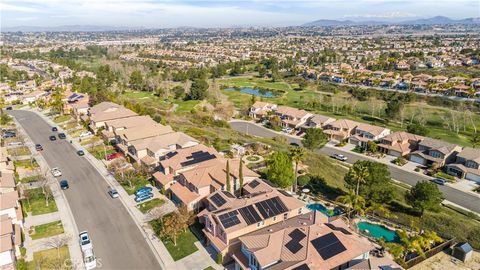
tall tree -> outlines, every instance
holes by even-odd
[[[177,237],[181,230],[183,230],[183,229],[180,225],[179,221],[179,217],[177,213],[175,213],[170,215],[163,218],[163,223],[160,232],[160,237],[168,239],[170,239],[173,243],[175,247],[177,244]]]
[[[307,130],[304,137],[302,141],[303,146],[308,149],[311,150],[315,150],[315,149],[323,147],[328,141],[328,137],[325,135],[321,129],[311,128],[309,129],[307,129]]]
[[[226,167],[226,187],[227,191],[231,192],[231,184],[230,169],[229,160],[227,160]]]
[[[239,164],[239,191],[241,197],[242,195],[244,181],[243,176],[243,160],[241,156]]]
[[[195,79],[192,83],[191,87],[190,88],[189,98],[193,100],[202,100],[206,98],[207,97],[208,83],[203,79]]]
[[[359,211],[357,212],[363,213],[363,212],[365,208],[365,200],[362,196],[357,195],[353,189],[349,189],[348,193],[344,195],[338,196],[336,199],[336,201],[342,204],[346,207],[347,207],[347,216],[348,220],[350,220],[352,212],[355,211]]]
[[[405,198],[408,204],[414,209],[420,212],[420,215],[423,216],[425,210],[437,210],[443,200],[443,196],[439,189],[437,185],[431,182],[427,181],[420,181],[414,186],[405,194]]]
[[[305,150],[303,148],[299,147],[292,147],[290,150],[290,156],[292,160],[295,164],[295,179],[293,191],[297,192],[297,187],[298,169],[298,165],[303,159],[305,154]]]
[[[367,178],[369,174],[368,169],[367,167],[361,164],[354,164],[350,169],[348,173],[351,178],[356,182],[356,195],[359,195],[360,185],[365,183]]]
[[[293,165],[290,157],[287,153],[283,152],[274,152],[267,161],[267,170],[266,174],[268,180],[282,188],[286,188],[292,186],[294,179]]]
[[[129,79],[129,83],[131,87],[135,90],[140,90],[143,88],[144,84],[144,80],[142,74],[139,70],[136,70],[132,72]]]

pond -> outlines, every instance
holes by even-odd
[[[226,88],[223,90],[228,91],[239,91],[243,93],[249,94],[261,97],[273,97],[276,95],[271,91],[259,89],[255,89],[247,87],[245,87],[243,88],[238,89],[234,88]]]
[[[394,231],[389,229],[384,226],[381,225],[368,222],[358,222],[357,226],[359,230],[364,232],[377,239],[384,238],[386,242],[392,242],[399,243],[400,241],[398,234]]]
[[[307,207],[308,209],[322,212],[324,214],[329,217],[340,215],[343,212],[338,208],[333,209],[333,212],[328,209],[323,205],[319,203],[314,203],[312,204],[308,204]]]

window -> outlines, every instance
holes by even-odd
[[[285,221],[288,217],[288,213],[285,213],[284,215],[284,219]]]
[[[298,210],[298,214],[302,214],[302,209],[304,208],[299,208]]]
[[[472,161],[467,161],[465,165],[466,167],[471,168],[477,168],[477,166],[478,166],[476,162]]]
[[[260,227],[264,225],[264,221],[263,220],[257,223],[257,227]]]
[[[274,216],[273,219],[273,221],[276,221],[277,220],[277,216]]]

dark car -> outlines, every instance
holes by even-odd
[[[6,106],[6,110],[12,110],[13,109],[12,106],[8,106],[7,108]]]
[[[41,144],[37,144],[36,143],[35,148],[37,151],[42,151],[43,149],[42,145]]]
[[[69,185],[67,180],[61,180],[60,182],[60,186],[62,190],[65,190],[69,188]]]
[[[49,137],[50,141],[55,141],[56,140],[56,136],[53,135]]]
[[[440,185],[444,185],[448,182],[446,180],[439,178],[434,178],[436,179],[432,179],[432,183],[433,182]]]
[[[54,132],[58,131],[58,128],[56,127],[52,127],[51,131],[52,129],[52,132]]]
[[[3,134],[3,138],[11,138],[16,137],[16,133],[10,132],[6,132]]]
[[[293,142],[289,144],[292,146],[295,147],[299,147],[301,146],[297,143]]]
[[[65,133],[59,133],[58,135],[59,139],[66,139],[66,137]]]
[[[78,156],[84,156],[85,154],[83,150],[78,150],[77,153]]]

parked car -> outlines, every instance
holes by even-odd
[[[79,234],[79,240],[82,252],[89,249],[93,249],[93,245],[87,231],[84,231]]]
[[[85,131],[81,133],[80,133],[79,137],[82,138],[87,137],[93,135],[90,131]]]
[[[6,132],[1,136],[4,138],[12,138],[16,137],[16,133],[12,132]]]
[[[58,167],[55,167],[51,169],[51,172],[54,177],[58,177],[62,176],[62,172],[61,171]]]
[[[144,194],[137,196],[136,196],[134,200],[138,203],[149,199],[153,197],[153,194],[151,193],[144,193]]]
[[[59,133],[58,135],[59,139],[66,139],[66,137],[65,133]]]
[[[431,181],[437,184],[441,185],[445,185],[447,182],[445,179],[437,178],[433,179]]]
[[[82,250],[84,263],[86,269],[88,270],[93,269],[97,267],[96,257],[93,251],[93,249],[85,249],[87,250]]]
[[[52,127],[51,131],[52,129],[52,132],[54,132],[58,131],[58,128],[56,127]]]
[[[146,193],[151,193],[153,189],[150,187],[142,187],[138,189],[137,189],[134,194],[135,196],[139,196]]]
[[[283,128],[282,131],[283,132],[288,134],[292,133],[293,129],[291,128]]]
[[[42,151],[43,149],[42,145],[41,144],[37,144],[36,143],[35,148],[37,151]]]
[[[49,140],[51,141],[55,141],[56,140],[56,136],[55,135],[51,135],[50,137],[49,135]]]
[[[301,146],[297,143],[293,142],[289,144],[292,146],[295,147],[299,147]]]
[[[78,150],[77,153],[78,156],[84,156],[85,154],[83,150]]]
[[[331,157],[341,161],[346,161],[348,158],[345,156],[341,154],[333,154]]]
[[[24,144],[21,142],[17,141],[15,142],[11,142],[6,145],[10,146],[21,146]]]
[[[6,106],[6,110],[12,110],[14,108],[12,106],[8,106],[7,108]]]
[[[108,189],[108,193],[111,197],[112,198],[118,198],[119,196],[119,195],[116,189],[112,187],[109,187]]]
[[[107,161],[109,161],[123,156],[123,154],[118,152],[114,153],[112,153],[107,155],[106,158]]]
[[[67,180],[61,180],[60,183],[60,188],[63,190],[65,190],[69,188],[69,185]]]

